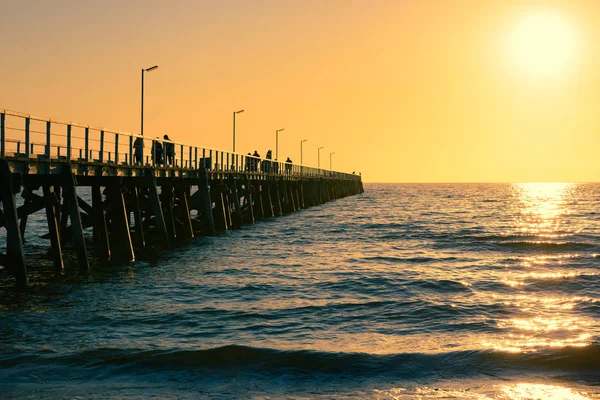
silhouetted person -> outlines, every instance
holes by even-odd
[[[165,152],[167,163],[167,165],[174,165],[173,160],[175,156],[175,148],[174,143],[166,142],[164,146],[165,148]],[[169,137],[165,133],[164,138],[165,141],[170,141]]]
[[[272,151],[270,150],[268,150],[266,154],[266,159],[262,161],[261,166],[262,171],[266,173],[270,173],[271,171],[271,167],[272,163],[271,161],[272,155]]]
[[[252,167],[254,172],[257,172],[258,170],[258,165],[260,157],[259,153],[255,150],[253,155],[251,156],[255,157],[252,161]]]
[[[133,146],[134,150],[134,154],[135,162],[138,163],[143,163],[143,146],[144,148],[143,138],[139,137],[137,137],[134,142]]]
[[[249,152],[246,157],[245,160],[245,170],[249,172],[253,171],[253,167],[254,159],[252,158],[252,154]]]
[[[288,157],[287,156],[286,163],[286,167],[285,165],[286,173],[289,174],[290,174],[292,169],[292,160]]]
[[[153,140],[152,145],[152,158],[155,164],[160,165],[162,164],[163,160],[163,147],[160,141],[158,140]],[[155,139],[159,139],[158,137]]]

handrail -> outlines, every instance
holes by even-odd
[[[195,170],[203,168],[211,172],[235,172],[258,173],[269,175],[313,177],[330,177],[359,180],[360,176],[352,174],[273,160],[240,153],[231,152],[164,139],[145,137],[139,134],[112,130],[76,122],[38,116],[4,109],[0,109],[0,159],[11,153],[16,157],[36,158],[45,160],[60,159],[71,161],[99,163],[114,166],[144,167],[149,166],[167,169],[182,170]],[[24,127],[9,125],[16,120],[24,120]],[[32,121],[46,125],[35,129],[31,127]],[[42,153],[35,150],[43,147]],[[77,128],[82,130],[74,132]]]

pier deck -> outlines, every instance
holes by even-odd
[[[73,241],[80,270],[87,271],[89,267],[89,253],[103,260],[131,261],[150,244],[169,247],[198,235],[210,235],[252,223],[263,218],[279,216],[335,199],[364,192],[361,177],[356,175],[253,157],[246,155],[156,139],[70,122],[41,117],[0,109],[0,227],[6,229],[6,253],[0,253],[0,264],[14,274],[18,286],[27,286],[28,279],[23,240],[29,214],[45,210],[48,226],[47,237],[56,274],[64,271],[63,246],[67,241]],[[91,201],[87,201],[77,194],[82,186],[91,192]],[[85,228],[92,228],[92,238],[86,237]],[[17,194],[23,198],[22,205],[17,206]]]

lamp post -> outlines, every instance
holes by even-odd
[[[336,154],[334,153],[336,152],[331,152],[330,155],[330,170],[332,170],[332,155]]]
[[[320,147],[318,149],[318,168],[320,168],[320,150],[324,148],[324,146]]]
[[[149,68],[142,69],[141,72],[141,130],[140,132],[143,137],[144,134],[144,73],[146,72],[150,72],[154,70],[158,69],[158,65],[156,65]]]
[[[303,143],[307,141],[307,139],[305,139],[300,141],[300,165],[303,165],[302,158],[303,160]]]
[[[284,128],[282,128],[277,130],[276,131],[276,155],[275,160],[278,160],[278,136],[279,132],[284,131]]]
[[[233,112],[233,151],[235,154],[235,142],[236,124],[236,114],[243,113],[244,111],[244,109],[241,110]]]
[[[155,65],[146,69],[141,69],[141,124],[140,133],[142,137],[143,137],[144,133],[144,72],[150,72],[157,69],[159,65]],[[144,152],[143,139],[142,139],[140,144],[141,146],[139,154],[140,154],[140,160],[143,165],[144,159]]]

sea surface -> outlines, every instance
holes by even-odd
[[[43,261],[31,266],[31,288],[21,293],[14,290],[4,271],[0,291],[0,399],[223,399],[240,398],[277,399],[600,399],[600,184],[367,184],[365,193],[251,225],[214,237],[200,237],[174,251],[150,251],[132,264],[94,264],[86,277],[72,271],[57,279],[48,278]],[[27,258],[45,259],[48,242],[38,237],[45,232],[43,213],[30,219],[26,239]]]

